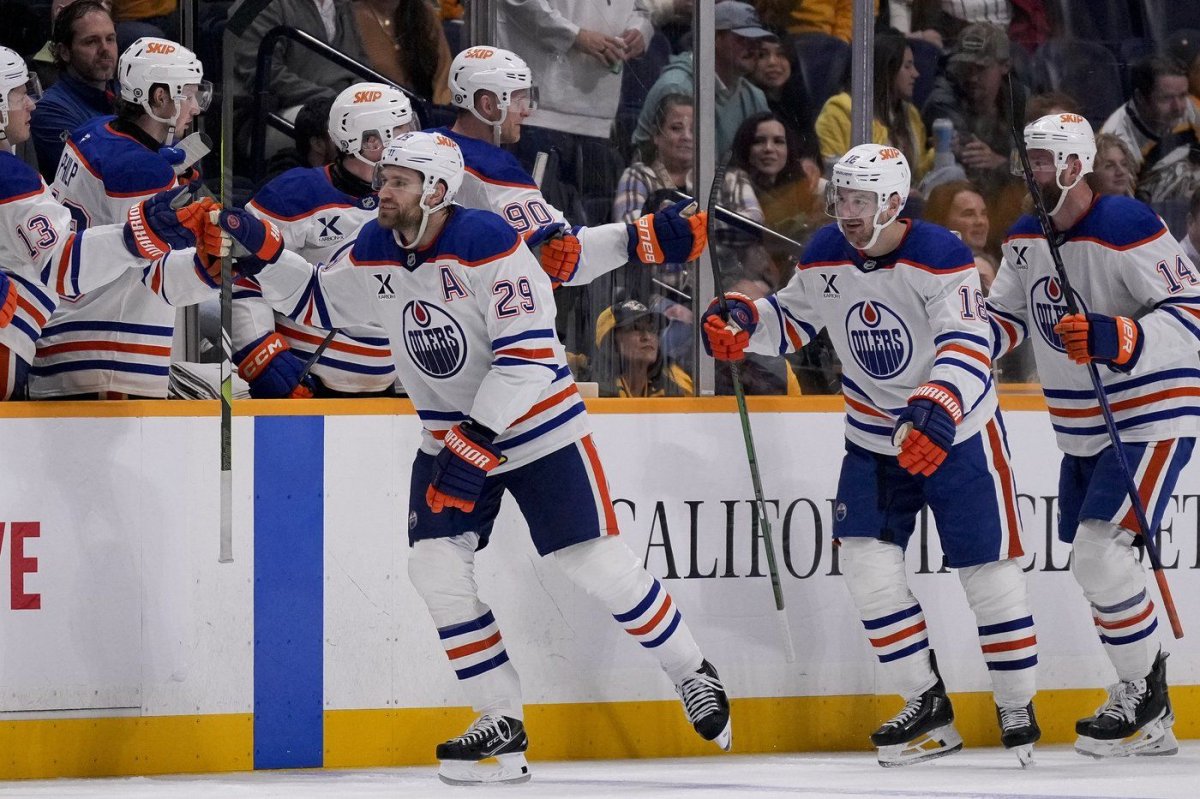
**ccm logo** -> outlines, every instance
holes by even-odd
[[[373,91],[362,91],[356,92],[353,99],[353,103],[369,103],[379,100],[383,95],[382,91],[375,90]]]
[[[2,553],[5,540],[6,526],[11,530],[9,551],[10,569],[10,606],[12,610],[41,610],[41,595],[37,593],[25,593],[25,576],[38,572],[38,558],[25,556],[25,539],[40,537],[40,522],[13,522],[9,525],[0,521],[0,553]]]
[[[467,51],[464,58],[475,59],[484,59],[489,58],[494,54],[493,50],[485,48],[474,48]]]
[[[167,55],[176,51],[176,46],[170,44],[154,42],[152,42],[147,45],[146,52],[149,54],[156,54]]]
[[[240,370],[243,374],[243,378],[247,380],[257,377],[264,367],[280,352],[288,348],[285,341],[277,335],[272,335],[258,348],[249,356],[248,361],[243,363]]]

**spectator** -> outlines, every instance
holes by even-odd
[[[122,53],[137,39],[145,37],[165,38],[173,40],[178,39],[177,0],[112,0],[114,15],[118,21],[116,27],[119,48]]]
[[[1200,101],[1200,36],[1196,30],[1189,29],[1175,32],[1167,40],[1164,49],[1167,54],[1184,66],[1188,80],[1190,94],[1196,101]]]
[[[812,127],[813,121],[808,94],[799,72],[795,67],[781,40],[764,39],[760,45],[754,71],[749,79],[762,90],[767,99],[769,110],[805,141],[815,141],[816,137]]]
[[[734,139],[730,164],[748,175],[759,202],[766,226],[801,243],[816,229],[828,221],[824,213],[824,181],[816,153],[804,150],[798,137],[778,116],[766,111],[748,118],[739,129]]]
[[[371,67],[395,83],[436,104],[449,105],[448,75],[452,57],[449,45],[439,19],[439,12],[426,0],[352,0],[358,29],[362,37],[362,44]]]
[[[497,44],[518,54],[538,78],[539,96],[536,109],[524,126],[517,153],[526,166],[531,167],[538,152],[559,151],[559,177],[576,186],[583,186],[582,174],[590,165],[576,162],[581,147],[590,143],[593,148],[607,148],[620,99],[622,63],[643,55],[654,31],[646,6],[635,0],[607,0],[604,4],[590,0],[498,0]],[[610,183],[602,192],[605,196],[613,189]]]
[[[948,61],[946,74],[938,77],[923,110],[923,116],[928,128],[939,118],[950,118],[958,135],[956,157],[965,170],[968,178],[988,196],[1014,179],[1010,172],[1011,131],[1011,109],[1010,86],[1006,78],[1011,67],[1009,43],[1003,29],[989,23],[976,23],[965,27]]]
[[[1184,252],[1192,262],[1194,266],[1200,267],[1200,188],[1191,195],[1188,208],[1186,233],[1180,240]]]
[[[602,312],[597,320],[595,339],[597,349],[591,377],[598,384],[600,397],[643,397],[688,396],[693,395],[693,383],[688,373],[662,352],[660,336],[667,319],[634,298],[615,304]]]
[[[32,119],[32,138],[36,151],[39,170],[48,182],[52,182],[67,135],[90,119],[111,113],[118,86],[115,77],[117,62],[116,34],[112,16],[107,6],[97,0],[79,0],[62,9],[55,20],[51,41],[55,62],[61,76],[36,105]]]
[[[902,151],[913,170],[912,182],[916,185],[933,164],[934,153],[927,140],[926,129],[918,109],[912,104],[913,90],[919,73],[915,66],[912,51],[902,36],[882,33],[876,38],[874,50],[874,91],[872,141],[877,144],[887,144]],[[821,154],[830,166],[851,148],[851,98],[848,91],[830,97],[817,117],[816,129],[820,142]]]
[[[304,104],[296,116],[293,134],[294,145],[279,151],[272,156],[267,166],[263,184],[292,168],[320,167],[332,163],[337,155],[337,149],[329,135],[328,128],[329,112],[334,100],[320,96]]]
[[[714,7],[715,31],[714,59],[717,82],[716,91],[716,151],[719,158],[729,149],[739,125],[750,115],[769,110],[766,98],[761,90],[745,78],[754,71],[757,58],[757,47],[764,40],[777,38],[764,28],[754,8],[747,3],[725,0]],[[632,138],[634,145],[639,146],[651,138],[653,129],[653,115],[663,95],[672,93],[693,94],[693,54],[686,52],[671,59],[648,94]]]
[[[990,226],[986,201],[974,185],[966,181],[956,181],[939,185],[933,189],[927,199],[923,218],[947,228],[954,232],[977,254],[987,251],[988,235]]]
[[[1111,114],[1102,126],[1101,133],[1111,133],[1125,141],[1134,157],[1133,167],[1137,173],[1136,197],[1150,204],[1188,196],[1200,186],[1200,107],[1189,98],[1187,73],[1182,65],[1167,56],[1152,55],[1136,61],[1131,70],[1132,98]]]
[[[237,38],[232,54],[225,55],[234,59],[234,86],[226,88],[234,93],[235,137],[239,155],[248,154],[253,115],[259,101],[252,96],[259,44],[268,31],[282,24],[297,28],[360,62],[368,61],[364,52],[350,0],[274,0],[256,14],[246,30]],[[324,97],[332,101],[341,91],[358,80],[356,76],[330,63],[326,58],[283,38],[276,48],[271,75],[268,84],[270,90],[266,110],[273,111],[293,122],[303,103],[316,97]],[[267,127],[268,154],[287,145],[288,141],[282,134]],[[246,0],[236,0],[229,13],[232,20]]]
[[[47,90],[57,81],[59,74],[56,57],[54,51],[56,47],[52,38],[47,40],[41,49],[27,62],[30,67],[37,75],[43,91]],[[54,22],[62,11],[77,0],[53,0],[50,9],[50,26],[52,30]],[[96,0],[102,3],[112,14],[112,8],[110,0]]]
[[[821,33],[839,38],[849,43],[854,22],[853,13],[854,0],[791,0],[790,22],[788,29],[790,33]],[[877,14],[879,8],[879,0],[874,1],[874,10]]]
[[[1093,170],[1085,178],[1097,195],[1120,195],[1133,197],[1135,192],[1135,174],[1133,166],[1136,158],[1122,139],[1111,133],[1100,133],[1095,138],[1097,150]]]
[[[768,356],[755,353],[747,353],[740,366],[740,377],[744,393],[748,395],[786,395],[797,396],[802,393],[799,381],[789,361],[781,356]],[[740,293],[754,300],[764,298],[773,292],[771,285],[764,280],[750,277],[741,277],[729,283],[727,290]],[[729,395],[734,394],[730,372],[727,368],[716,368],[714,372],[714,393],[718,395]]]

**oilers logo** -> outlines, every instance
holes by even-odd
[[[435,305],[418,300],[407,303],[402,315],[402,326],[404,343],[410,359],[422,372],[431,377],[441,379],[451,377],[460,371],[465,362],[467,345],[464,331],[457,321],[443,309]]]
[[[1059,352],[1065,352],[1065,348],[1053,328],[1068,311],[1063,291],[1059,280],[1053,276],[1045,276],[1034,282],[1030,292],[1030,306],[1032,318],[1040,334],[1047,344]],[[1079,302],[1078,294],[1075,301]]]
[[[909,364],[914,349],[910,333],[898,315],[888,307],[876,301],[861,301],[852,307],[846,317],[847,340],[856,363],[869,375],[878,379],[889,379],[901,373]]]

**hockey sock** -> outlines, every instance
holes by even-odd
[[[1037,641],[1033,617],[1028,604],[1025,574],[1015,560],[1007,559],[959,570],[959,578],[965,590],[968,602],[975,615],[981,649],[991,677],[996,705],[1003,707],[1023,707],[1032,701],[1036,688]]]
[[[643,568],[632,551],[616,536],[604,536],[576,544],[554,553],[555,560],[573,582],[604,605],[626,632],[658,659],[665,672],[677,684],[700,668],[703,656],[679,610],[662,584]]]
[[[1146,589],[1146,574],[1132,546],[1133,536],[1128,530],[1107,522],[1085,518],[1080,524],[1073,545],[1072,572],[1092,607],[1094,622],[1102,644],[1120,679],[1126,681],[1141,679],[1149,672],[1158,647],[1154,634],[1157,627],[1154,605]]]
[[[908,586],[904,565],[904,552],[899,546],[874,539],[853,537],[841,539],[840,557],[846,584],[860,615],[868,638],[889,681],[896,691],[907,699],[915,698],[935,685],[938,680],[930,665],[928,636],[923,611]]]
[[[409,575],[415,588],[427,605],[450,664],[474,710],[480,714],[493,713],[523,720],[523,706],[519,677],[509,658],[492,610],[479,599],[474,576],[474,553],[479,539],[476,533],[468,533],[457,537],[417,541],[410,550]]]

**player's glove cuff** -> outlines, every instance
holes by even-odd
[[[961,398],[955,388],[949,384],[941,381],[931,381],[918,387],[908,399],[909,404],[919,399],[926,399],[932,401],[945,410],[956,426],[961,423],[964,415]]]

